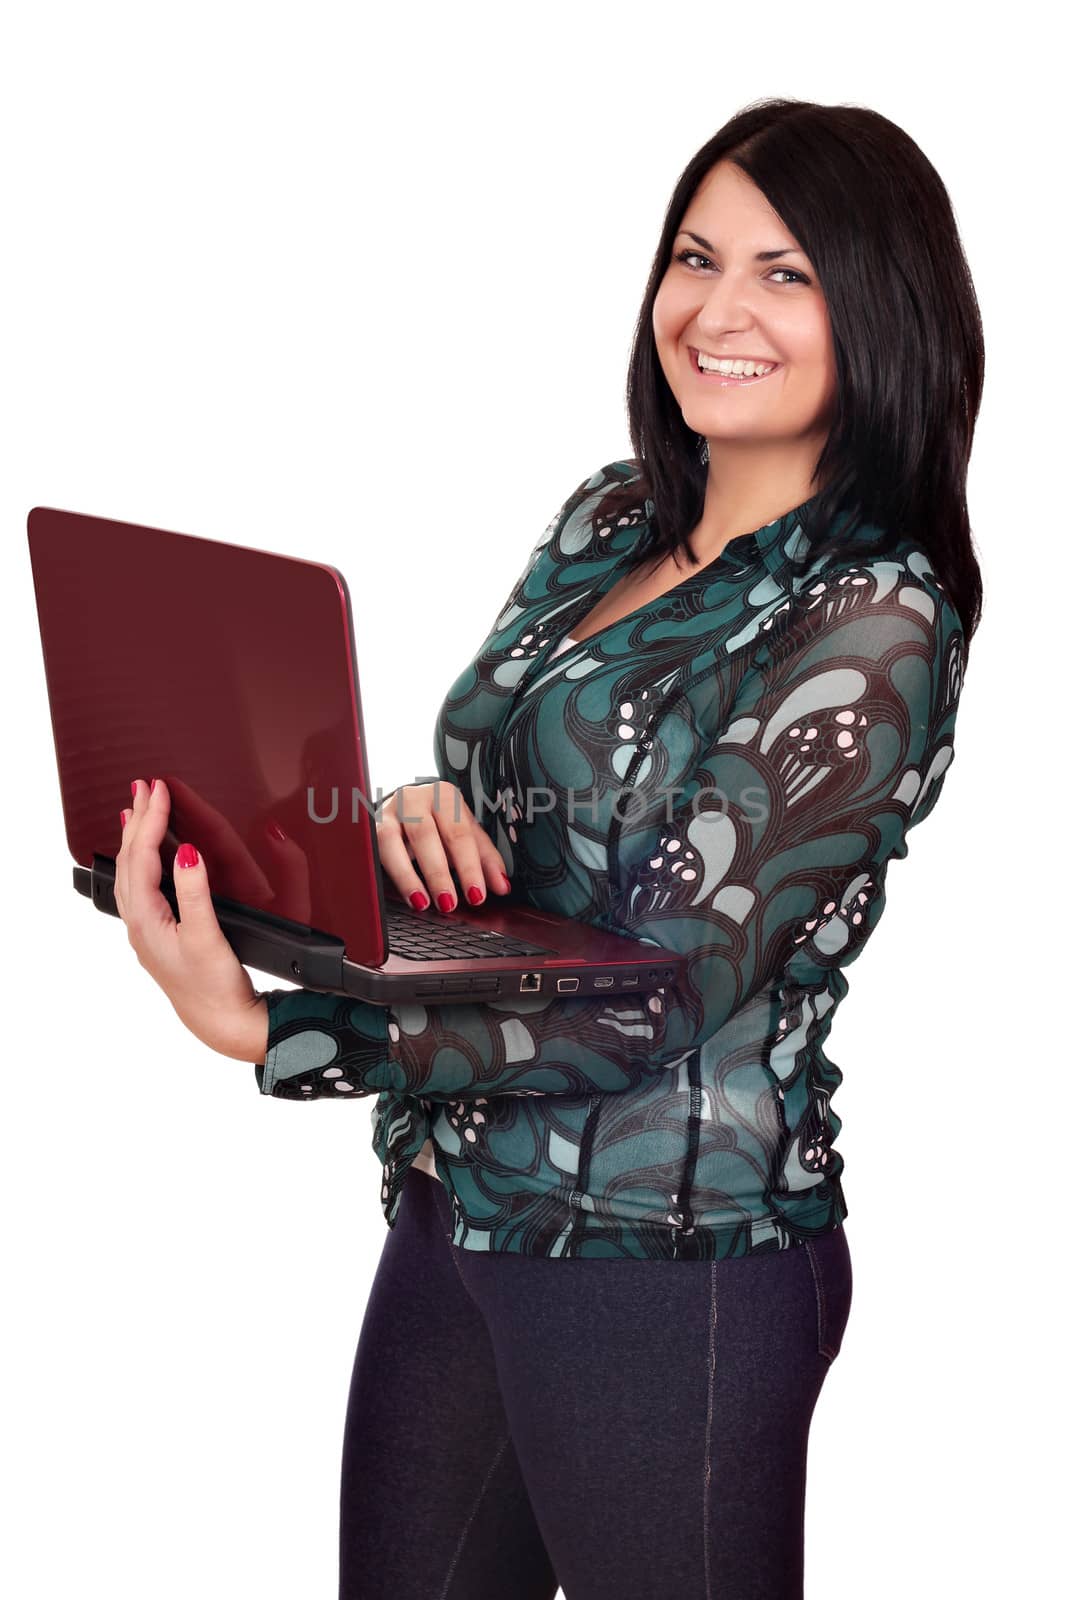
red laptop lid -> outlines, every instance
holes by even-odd
[[[96,854],[114,861],[121,844],[120,810],[130,804],[130,779],[163,776],[172,794],[171,826],[161,852],[164,875],[171,874],[178,843],[193,842],[207,862],[213,894],[345,941],[347,958],[378,966],[386,953],[377,902],[381,887],[363,739],[357,668],[345,579],[328,565],[203,538],[38,506],[29,513],[27,526],[68,846],[75,861],[88,868]]]

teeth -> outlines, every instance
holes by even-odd
[[[717,372],[723,375],[742,376],[764,375],[774,369],[774,364],[737,361],[720,361],[699,353],[697,357],[698,364],[703,371]]]

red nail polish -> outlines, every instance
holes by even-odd
[[[131,792],[135,800],[136,799],[137,793],[137,780],[133,780],[131,783]]]
[[[470,886],[467,891],[468,901],[475,906],[481,904],[485,897],[483,892],[479,886]]]
[[[123,828],[125,827],[127,819],[126,820],[125,811],[120,811],[120,821]]]
[[[429,896],[422,891],[415,891],[409,896],[409,900],[414,909],[420,911],[428,907],[430,903]]]
[[[450,893],[442,893],[437,898],[437,904],[440,911],[445,913],[450,912],[454,909],[456,902],[455,897]]]
[[[150,794],[153,793],[157,783],[157,778],[153,777],[150,783]]]
[[[195,866],[200,860],[197,850],[190,844],[184,843],[179,846],[175,859],[178,866],[185,868]]]
[[[501,874],[505,885],[505,892],[511,892],[511,887],[510,882],[505,874]]]

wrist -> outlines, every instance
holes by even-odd
[[[220,1053],[236,1060],[257,1065],[265,1062],[269,1030],[269,1015],[266,996],[257,993],[249,1001],[223,1042],[214,1046]]]

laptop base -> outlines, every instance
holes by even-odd
[[[586,928],[587,942],[598,946],[603,959],[590,961],[584,952],[580,963],[551,950],[524,958],[488,956],[473,973],[468,960],[457,960],[455,975],[447,971],[448,962],[434,961],[432,966],[391,954],[381,969],[346,960],[344,941],[263,911],[252,912],[228,899],[211,896],[219,924],[241,963],[311,990],[341,994],[382,1006],[432,1000],[436,1005],[473,999],[504,999],[539,994],[610,997],[613,993],[648,994],[679,976],[679,956],[665,949],[655,965],[647,964],[648,944],[598,929]],[[91,868],[73,865],[73,887],[104,913],[120,918],[114,894],[115,868],[111,859],[94,854]],[[443,923],[461,921],[468,928],[485,928],[486,917],[428,911],[417,915]],[[164,871],[159,888],[177,918],[179,909],[172,876]],[[634,943],[641,946],[641,963],[634,963]]]

